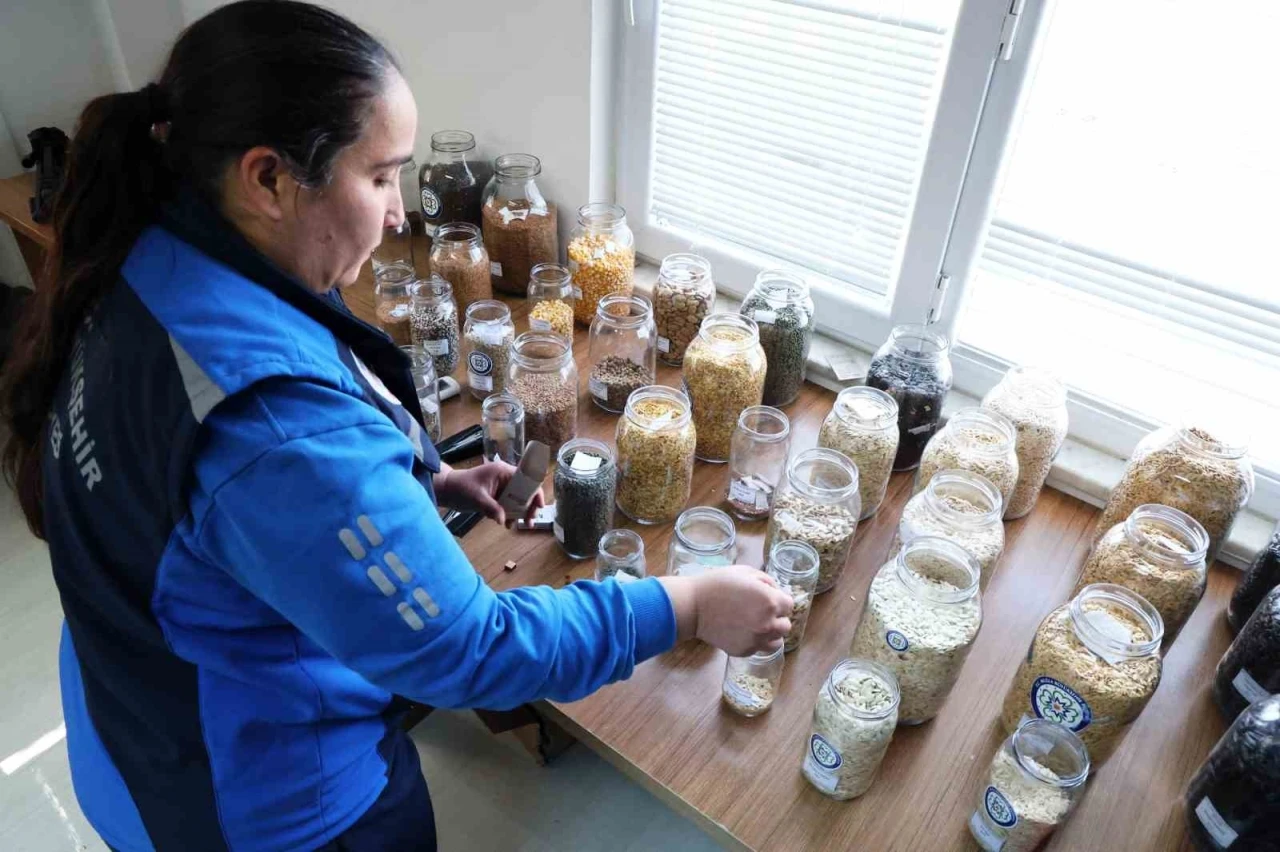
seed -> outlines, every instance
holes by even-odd
[[[620,412],[624,409],[628,398],[633,391],[652,384],[655,377],[643,366],[622,356],[608,355],[601,359],[594,367],[589,377],[589,387],[591,395],[602,408],[612,412]]]

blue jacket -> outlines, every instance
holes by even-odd
[[[351,316],[338,297],[316,297],[269,263],[203,202],[187,194],[139,238],[112,290],[84,323],[50,417],[44,468],[45,529],[66,618],[60,669],[73,779],[84,813],[109,844],[120,850],[292,850],[319,847],[356,821],[386,785],[386,766],[378,750],[401,696],[439,707],[509,708],[541,697],[570,701],[622,677],[675,641],[672,605],[657,581],[529,588],[498,594],[487,587],[438,518],[430,482],[440,460],[420,427],[420,413],[404,358],[381,332]]]

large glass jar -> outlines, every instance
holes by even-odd
[[[892,471],[899,440],[898,429],[898,406],[892,397],[879,389],[865,386],[856,386],[842,390],[837,396],[831,411],[825,419],[819,432],[817,446],[840,451],[853,461],[858,469],[862,510],[860,520],[872,517],[878,510],[883,500]]]
[[[383,268],[375,278],[374,298],[377,323],[390,337],[393,343],[401,347],[411,344],[411,288],[416,281],[412,267],[399,264],[393,264]]]
[[[711,312],[715,299],[715,287],[709,261],[699,255],[678,253],[663,258],[654,290],[654,304],[659,356],[663,363],[673,366],[681,366],[687,347],[697,334],[703,319]]]
[[[664,523],[676,519],[690,498],[695,455],[696,433],[687,396],[678,390],[662,386],[652,386],[635,391],[628,399],[624,414],[618,421],[616,436],[619,476],[616,507],[632,520],[644,524]]]
[[[900,692],[899,724],[917,725],[936,717],[956,681],[981,625],[982,615],[979,588],[979,570],[976,561],[961,546],[937,537],[920,537],[910,542],[874,576],[850,648],[850,655],[877,661],[895,674]]]
[[[611,577],[622,583],[646,578],[647,572],[644,543],[640,535],[631,530],[615,529],[605,533],[599,541],[595,575],[596,581],[603,581]]]
[[[419,345],[433,360],[433,366],[438,376],[448,376],[456,369],[461,357],[459,317],[451,285],[434,272],[428,280],[416,282],[411,289],[410,325],[412,343]]]
[[[1110,529],[1096,544],[1083,565],[1076,590],[1095,583],[1112,583],[1132,590],[1153,605],[1163,619],[1166,640],[1172,641],[1201,599],[1206,588],[1208,537],[1203,527],[1186,513],[1164,506],[1148,504],[1136,508],[1128,519]]]
[[[575,438],[564,443],[559,450],[553,484],[556,509],[555,536],[564,551],[572,558],[583,559],[597,555],[601,538],[611,529],[616,495],[617,470],[613,450],[601,442],[586,438]]]
[[[424,350],[414,344],[400,347],[409,359],[410,369],[423,418],[426,435],[433,444],[441,440],[441,414],[437,378],[431,358]]]
[[[896,556],[903,544],[923,536],[941,537],[961,546],[978,561],[980,572],[980,588],[985,589],[1004,548],[1005,539],[1001,513],[1003,504],[1000,494],[991,483],[982,476],[967,471],[947,470],[934,474],[925,490],[913,496],[904,507],[895,540],[890,549],[890,557]]]
[[[1235,721],[1219,741],[1189,785],[1185,799],[1188,828],[1194,848],[1203,852],[1272,852],[1280,848],[1280,695],[1275,695],[1250,705]]]
[[[421,206],[426,236],[434,237],[439,226],[453,222],[467,222],[479,228],[481,224],[481,203],[483,188],[489,177],[487,164],[482,161],[473,162],[475,143],[474,135],[466,131],[447,130],[434,133],[431,138],[431,155],[420,171],[419,180]]]
[[[631,295],[633,287],[635,260],[634,236],[627,224],[625,211],[621,206],[604,203],[592,203],[578,208],[578,225],[571,231],[567,247],[568,265],[573,277],[576,320],[585,327],[594,320],[600,299],[609,294]]]
[[[597,406],[614,413],[622,412],[631,393],[640,388],[654,384],[656,377],[656,334],[651,305],[642,296],[610,295],[599,300],[596,317],[591,324],[589,338],[589,356],[592,366],[588,382],[589,393]]]
[[[544,198],[534,180],[541,171],[540,159],[528,154],[504,154],[495,159],[495,174],[484,190],[482,206],[483,234],[492,272],[492,284],[496,291],[517,295],[525,294],[532,269],[536,264],[557,262],[559,252],[556,206]]]
[[[867,372],[866,385],[885,391],[898,403],[899,443],[893,470],[910,470],[918,465],[925,447],[939,426],[945,397],[952,385],[953,375],[949,355],[950,345],[947,339],[921,325],[900,325],[893,329],[889,338],[874,355]]]
[[[1069,602],[1050,613],[1041,623],[1005,697],[1002,714],[1003,729],[1010,734],[1027,718],[1045,718],[1063,725],[1077,733],[1088,748],[1091,761],[1099,766],[1111,755],[1156,690],[1162,673],[1160,649],[1164,626],[1158,611],[1140,596],[1118,585],[1102,584],[1087,586]]]
[[[779,589],[790,594],[793,602],[790,616],[791,627],[784,639],[784,650],[789,653],[799,647],[802,642],[816,589],[820,561],[816,550],[807,543],[800,541],[781,541],[774,545],[767,555],[766,573],[775,580]]]
[[[511,346],[515,338],[511,313],[505,304],[490,299],[472,303],[467,309],[463,335],[463,356],[466,362],[468,384],[474,398],[481,400],[493,393],[501,393],[506,387]]]
[[[431,270],[451,284],[459,310],[465,313],[472,304],[492,298],[488,255],[484,247],[478,227],[467,223],[447,223],[437,229],[430,256]]]
[[[731,448],[731,438],[741,412],[749,407],[761,404],[766,368],[766,362],[754,321],[736,314],[718,313],[705,318],[697,336],[687,349],[682,369],[683,384],[692,404],[698,439],[697,456],[704,461],[722,463],[728,460]]]
[[[883,666],[871,661],[844,659],[834,667],[819,690],[802,766],[803,775],[814,787],[832,799],[843,801],[860,796],[871,786],[897,727],[900,695],[895,675]]]
[[[1280,587],[1266,595],[1251,615],[1218,664],[1214,684],[1214,697],[1225,717],[1232,720],[1250,703],[1274,694],[1280,694]]]
[[[772,651],[759,652],[748,657],[728,656],[722,686],[722,698],[726,705],[736,713],[749,718],[760,715],[770,708],[780,688],[784,664],[784,650],[780,647]]]
[[[783,270],[765,270],[756,277],[753,288],[741,305],[740,312],[754,320],[758,327],[761,346],[765,352],[768,366],[763,393],[764,405],[785,406],[794,401],[804,383],[815,324],[815,310],[807,282],[801,277]]]
[[[784,474],[789,455],[791,427],[788,416],[779,409],[764,405],[745,408],[740,416],[731,441],[731,448],[727,502],[733,513],[744,520],[759,520],[768,516],[772,510],[774,493]]]
[[[1055,375],[1045,370],[1028,367],[1016,367],[1009,370],[1001,381],[982,400],[983,407],[1000,413],[1012,423],[1016,431],[1016,450],[1019,472],[1014,490],[1006,502],[1004,519],[1010,520],[1024,517],[1034,506],[1067,434],[1068,422],[1065,387]]]
[[[558,335],[542,332],[527,332],[514,339],[507,378],[507,389],[521,401],[524,407],[526,439],[545,443],[555,455],[564,443],[576,435],[578,372],[568,340]]]
[[[668,549],[668,576],[694,576],[710,569],[734,564],[737,555],[735,526],[731,518],[721,510],[704,506],[689,509],[680,514],[676,521],[673,536]]]
[[[574,334],[574,305],[572,279],[567,267],[557,263],[539,263],[532,268],[527,291],[529,306],[529,331],[554,332],[572,342]]]
[[[835,586],[843,573],[856,531],[860,508],[857,468],[848,458],[833,450],[814,448],[797,453],[788,464],[786,477],[774,494],[774,504],[766,531],[764,550],[770,553],[774,543],[789,540],[804,541],[818,552],[821,561],[816,593],[824,593]]]
[[[1203,429],[1189,426],[1157,429],[1141,440],[1135,449],[1095,528],[1095,539],[1126,518],[1140,505],[1154,503],[1180,509],[1199,521],[1209,535],[1210,543],[1206,561],[1212,564],[1239,514],[1253,494],[1254,472],[1244,445],[1226,443]]]
[[[992,483],[1001,494],[1002,505],[1007,504],[1017,483],[1019,469],[1015,446],[1016,435],[1013,425],[1003,415],[981,408],[966,408],[957,411],[930,441],[923,454],[915,477],[913,494],[921,492],[935,473],[941,470],[967,470],[982,476]]]

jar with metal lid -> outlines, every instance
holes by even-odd
[[[451,286],[446,280],[433,273],[427,281],[415,281],[411,288],[410,325],[412,343],[421,347],[433,359],[433,366],[438,376],[448,376],[456,369],[461,357],[459,317]]]
[[[556,333],[572,342],[574,334],[574,305],[572,279],[567,267],[557,263],[538,263],[531,269],[527,293],[529,303],[529,330]]]
[[[577,434],[578,373],[569,342],[559,335],[542,332],[527,332],[517,337],[512,346],[507,378],[507,389],[521,400],[524,407],[526,436],[529,441],[535,440],[547,445],[553,454],[558,453],[562,445]]]
[[[520,400],[510,393],[503,392],[488,396],[482,403],[482,436],[483,458],[487,460],[500,460],[512,465],[518,465],[525,445],[524,432],[524,409]]]
[[[617,490],[617,507],[628,517],[641,524],[665,523],[675,519],[690,499],[695,455],[696,433],[687,396],[678,390],[662,386],[652,386],[637,390],[628,399],[623,417],[619,418],[616,432],[619,478]]]
[[[1017,483],[1019,469],[1015,446],[1015,429],[1006,417],[996,412],[980,408],[966,408],[957,411],[930,441],[923,454],[914,482],[914,493],[920,493],[934,474],[941,470],[967,470],[982,476],[994,485],[1000,493],[1003,505],[1007,503]]]
[[[663,363],[672,366],[681,366],[687,347],[697,334],[703,320],[712,310],[715,299],[715,288],[709,260],[697,255],[679,253],[669,255],[663,259],[654,289],[654,305],[659,357]]]
[[[466,362],[469,387],[474,398],[482,400],[490,394],[503,392],[506,386],[511,347],[515,338],[514,327],[509,309],[501,301],[483,300],[467,306],[463,337],[463,356]]]
[[[668,576],[694,576],[712,568],[733,565],[737,557],[736,530],[732,519],[721,510],[706,506],[690,508],[679,515],[675,523],[674,534],[668,549]]]
[[[984,590],[1004,549],[1005,537],[1001,514],[1003,505],[1000,494],[986,478],[967,471],[947,470],[936,473],[923,491],[913,496],[904,507],[895,540],[890,549],[890,557],[896,556],[903,544],[922,536],[941,537],[961,546],[978,562],[980,573],[980,588]]]
[[[779,690],[784,666],[784,650],[780,647],[773,651],[759,652],[747,657],[728,656],[722,686],[722,697],[725,704],[736,713],[749,718],[760,715],[770,709]]]
[[[1264,597],[1233,641],[1217,666],[1213,688],[1215,700],[1226,718],[1233,719],[1251,703],[1274,694],[1280,694],[1280,586]]]
[[[375,312],[378,326],[391,338],[392,342],[401,347],[411,344],[411,288],[416,281],[412,266],[392,264],[381,269],[380,274],[375,276],[374,294]]]
[[[618,413],[622,412],[631,393],[640,388],[654,384],[656,377],[656,333],[651,304],[641,296],[609,295],[599,299],[596,317],[591,323],[589,338],[589,356],[592,366],[588,382],[589,393],[597,406],[609,412]]]
[[[612,577],[619,582],[629,582],[636,579],[644,579],[647,575],[644,543],[642,538],[634,531],[623,529],[614,529],[605,533],[599,541],[595,577],[598,582]]]
[[[423,418],[423,423],[427,437],[433,444],[441,440],[441,413],[437,379],[431,357],[417,345],[408,345],[400,347],[409,359],[410,369]]]
[[[1109,530],[1095,545],[1084,564],[1076,588],[1077,592],[1089,584],[1110,583],[1126,587],[1151,603],[1163,618],[1165,640],[1172,642],[1201,599],[1206,587],[1208,537],[1203,527],[1186,513],[1166,506],[1147,504],[1136,508],[1126,520]]]
[[[775,541],[794,540],[805,541],[819,553],[820,567],[816,593],[821,594],[833,588],[842,576],[856,531],[860,508],[857,468],[848,458],[833,450],[814,448],[797,453],[788,464],[786,477],[774,493],[774,503],[766,531],[764,550],[770,552]]]
[[[567,248],[568,266],[573,277],[576,320],[585,327],[594,320],[600,299],[611,294],[631,295],[633,289],[635,261],[634,235],[627,224],[625,211],[621,206],[605,203],[593,203],[579,207],[577,226],[571,231]]]
[[[565,553],[576,559],[584,559],[597,555],[601,538],[611,529],[616,495],[617,472],[613,450],[605,444],[588,438],[575,438],[564,443],[559,451],[553,481],[556,508],[555,535]]]
[[[951,691],[981,627],[982,613],[979,589],[979,569],[975,559],[960,546],[941,538],[924,536],[905,544],[897,555],[885,563],[873,579],[850,648],[850,655],[876,661],[895,673],[901,695],[898,724],[917,725],[935,718]]]
[[[944,400],[952,385],[953,376],[948,339],[922,325],[907,324],[895,327],[887,340],[874,355],[867,372],[866,385],[887,392],[898,404],[899,442],[893,470],[910,470],[918,465],[925,447],[940,425]]]
[[[786,414],[777,408],[762,405],[746,408],[740,415],[731,440],[731,446],[727,502],[734,514],[745,520],[759,520],[767,517],[772,510],[773,496],[785,472],[790,448],[791,423]]]
[[[459,310],[465,313],[472,304],[480,301],[491,300],[493,295],[490,280],[489,259],[481,238],[479,228],[472,224],[455,222],[442,225],[437,229],[430,256],[431,270],[451,284]]]
[[[1256,701],[1242,712],[1212,750],[1203,765],[1190,781],[1185,797],[1186,820],[1193,847],[1200,852],[1272,852],[1280,848],[1280,694]]]
[[[801,541],[781,541],[773,545],[768,554],[766,573],[774,579],[780,589],[789,593],[793,600],[790,616],[791,627],[784,641],[784,648],[788,653],[798,648],[802,642],[816,589],[820,562],[817,551],[810,545]]]
[[[490,174],[487,162],[474,160],[475,137],[467,131],[446,130],[434,133],[430,139],[431,155],[421,168],[419,179],[421,206],[426,236],[435,237],[438,226],[453,222],[467,222],[479,228],[481,224],[481,204],[483,189]]]
[[[741,305],[740,312],[756,322],[768,365],[763,394],[763,404],[781,407],[795,401],[805,380],[808,358],[815,328],[815,310],[808,284],[802,277],[784,270],[764,270],[757,275],[753,287]]]
[[[732,435],[742,410],[761,403],[766,370],[765,357],[754,321],[733,313],[716,313],[705,318],[696,339],[687,348],[682,369],[683,386],[692,403],[698,441],[697,457],[705,462],[723,463],[729,459]]]
[[[1274,528],[1270,539],[1265,547],[1256,555],[1240,581],[1229,602],[1226,613],[1228,623],[1232,631],[1237,632],[1242,628],[1261,601],[1273,589],[1280,585],[1280,521]]]
[[[484,190],[481,212],[484,241],[489,256],[494,290],[505,293],[524,295],[532,269],[536,264],[557,262],[559,252],[556,205],[544,198],[535,181],[541,170],[540,159],[530,154],[505,154],[496,158],[494,174]]]
[[[1142,597],[1124,587],[1108,584],[1088,585],[1069,602],[1050,613],[1040,624],[1027,655],[1023,658],[1004,701],[1002,719],[1005,733],[1012,733],[1025,718],[1043,718],[1067,726],[1083,740],[1095,765],[1101,765],[1113,752],[1158,687],[1162,669],[1160,650],[1164,627],[1158,611]]]
[[[872,784],[897,727],[900,695],[895,675],[882,665],[866,660],[845,658],[834,667],[819,690],[801,771],[808,782],[830,798],[843,801],[862,795]]]
[[[1005,520],[1011,520],[1023,517],[1033,509],[1067,434],[1068,418],[1066,388],[1054,373],[1042,369],[1019,366],[1009,370],[1000,382],[982,399],[982,407],[1000,413],[1012,423],[1016,431],[1016,451],[1019,468],[1017,483],[1005,506]]]
[[[820,428],[817,446],[841,452],[854,462],[859,472],[859,486],[862,509],[860,521],[871,517],[878,511],[885,495],[898,445],[898,406],[895,400],[881,389],[864,386],[844,388],[837,396],[832,408]]]

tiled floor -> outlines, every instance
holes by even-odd
[[[707,852],[717,848],[704,834],[582,746],[576,746],[549,768],[538,768],[513,738],[491,736],[470,713],[435,713],[413,731],[435,802],[441,850],[549,852],[553,850],[685,850]],[[45,547],[27,533],[11,492],[0,484],[0,761],[38,740],[61,724],[56,663],[61,616]],[[71,785],[63,741],[7,776],[0,772],[0,849],[4,852],[104,852],[105,846],[80,814]]]

